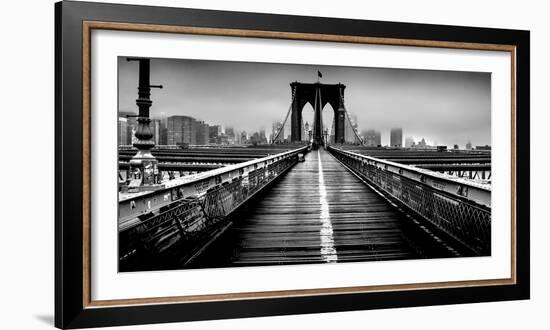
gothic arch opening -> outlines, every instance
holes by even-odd
[[[325,128],[332,126],[332,121],[328,124],[323,122],[322,118],[323,114],[323,110],[328,103],[333,110],[334,130],[333,134],[335,143],[344,143],[344,122],[345,118],[344,101],[344,93],[345,85],[341,84],[301,83],[295,82],[290,84],[293,95],[293,99],[291,109],[291,141],[295,142],[302,141],[304,132],[302,127],[303,119],[303,110],[306,104],[311,104],[314,110],[312,133],[312,143],[315,147],[319,145],[324,145],[325,138],[324,137]],[[330,132],[333,129],[329,128]]]
[[[311,142],[311,141],[313,134],[313,128],[315,109],[314,111],[313,105],[308,102],[309,103],[306,103],[302,109],[302,141],[306,141]]]
[[[335,110],[330,103],[327,103],[324,107],[322,111],[322,120],[326,136],[326,141],[329,143],[334,143],[334,137],[335,129],[333,126],[334,122],[333,122],[335,115]]]

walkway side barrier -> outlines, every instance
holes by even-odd
[[[449,177],[443,174],[411,166],[401,164],[355,153],[336,148],[331,146],[327,149],[340,161],[374,187],[396,199],[402,204],[469,248],[476,255],[491,255],[491,190],[489,185],[476,183],[465,179]]]
[[[170,265],[179,266],[199,251],[202,245],[224,229],[226,217],[255,194],[298,162],[298,153],[307,153],[307,146],[286,152],[169,181],[162,190],[134,194],[119,199],[119,258],[121,271],[153,269]]]

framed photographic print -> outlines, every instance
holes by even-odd
[[[529,299],[529,31],[200,10],[63,1],[56,4],[56,327],[69,328],[153,323],[523,299]]]

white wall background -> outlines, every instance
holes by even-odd
[[[119,1],[119,2],[215,9],[365,19],[523,29],[531,30],[531,78],[532,97],[531,118],[532,232],[532,300],[525,301],[398,309],[199,322],[180,324],[140,326],[144,329],[301,329],[308,328],[329,329],[335,328],[358,329],[370,328],[447,329],[516,329],[520,328],[549,329],[550,322],[546,314],[550,305],[550,251],[547,237],[550,233],[549,217],[545,211],[549,182],[546,163],[550,161],[545,150],[548,146],[548,96],[550,71],[550,22],[544,1],[463,0],[450,2],[440,1],[356,1],[350,0],[328,1],[307,1],[285,0],[270,1],[218,0],[187,1],[151,0]],[[0,11],[1,37],[0,64],[0,103],[2,154],[0,161],[0,316],[0,329],[44,329],[53,327],[54,203],[54,21],[53,0],[5,1]]]

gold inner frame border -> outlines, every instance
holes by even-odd
[[[516,130],[516,45],[511,45],[423,40],[305,33],[235,29],[129,23],[90,21],[83,21],[82,26],[83,33],[82,44],[82,71],[83,95],[82,99],[83,151],[83,215],[83,308],[117,307],[139,305],[164,304],[274,298],[364,293],[373,292],[402,291],[501,285],[513,285],[517,283],[516,274]],[[112,30],[138,32],[167,33],[220,36],[295,40],[385,45],[495,51],[509,52],[511,56],[511,195],[511,277],[498,279],[382,285],[289,290],[196,295],[142,298],[107,300],[92,300],[91,294],[91,131],[91,35],[93,30]]]

